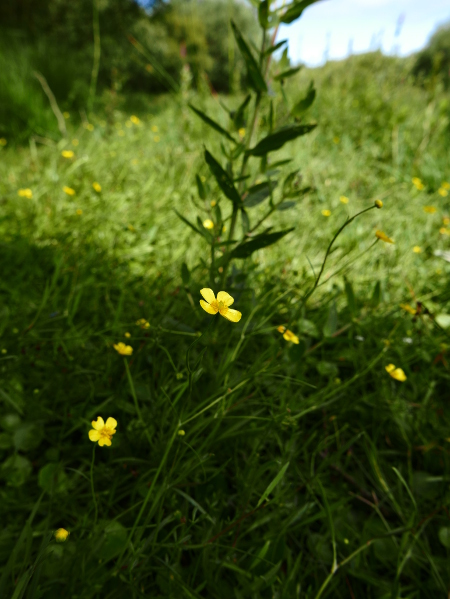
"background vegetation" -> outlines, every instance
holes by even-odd
[[[220,139],[187,107],[190,100],[226,128],[229,120],[223,105],[236,110],[246,94],[245,69],[234,95],[212,95],[203,73],[229,83],[228,27],[224,27],[222,62],[208,52],[186,48],[193,58],[187,74],[176,40],[162,65],[180,89],[153,96],[168,77],[155,78],[155,88],[134,86],[131,64],[143,54],[124,36],[110,46],[126,62],[110,80],[105,28],[97,93],[92,109],[88,108],[93,39],[72,52],[46,54],[44,37],[16,26],[17,50],[11,63],[10,45],[1,52],[3,89],[0,160],[0,457],[1,467],[0,597],[52,598],[57,595],[88,598],[139,597],[235,598],[304,597],[434,598],[448,596],[450,542],[448,360],[450,315],[449,270],[449,97],[444,78],[433,71],[416,78],[417,57],[402,60],[373,53],[299,72],[283,86],[284,94],[273,104],[277,122],[282,124],[313,78],[317,94],[306,120],[319,123],[315,130],[275,153],[272,162],[294,157],[291,163],[278,167],[280,177],[297,168],[308,192],[286,210],[274,210],[268,222],[276,229],[296,228],[277,244],[256,253],[230,270],[225,287],[244,316],[237,325],[201,311],[199,289],[209,287],[208,244],[177,219],[174,208],[188,218],[215,219],[214,201],[222,206],[225,228],[231,225],[224,198],[203,160],[203,144],[215,155],[220,155]],[[333,235],[346,218],[372,205],[378,197],[385,205],[347,226],[330,256],[317,294],[303,304]],[[184,9],[174,6],[148,19],[137,7],[125,4],[133,26],[164,28],[157,20],[179,22],[179,40],[185,40]],[[88,439],[89,424],[99,416],[116,418],[119,424],[111,447],[97,448]],[[65,137],[32,70],[43,72],[65,116]],[[92,4],[72,18],[92,33]],[[406,371],[406,382],[395,381],[384,369],[390,362]],[[121,340],[133,347],[133,356],[123,359],[112,346]],[[71,532],[64,545],[49,539],[60,526]],[[286,342],[277,328],[288,324],[300,343]],[[375,243],[375,230],[384,230],[396,244]],[[204,15],[197,22],[207,41],[210,30]],[[46,39],[57,34],[45,11]],[[195,174],[205,185],[206,199],[199,198]],[[251,208],[253,219],[266,212],[262,203]],[[261,127],[270,119],[268,106],[259,115]],[[194,370],[192,395],[189,390],[189,370]],[[143,45],[143,38],[130,26],[130,33]],[[275,61],[272,76],[284,65]],[[151,327],[135,324],[144,317]],[[126,17],[116,20],[126,29]]]

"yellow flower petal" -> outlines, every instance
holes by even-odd
[[[212,306],[203,300],[200,300],[200,304],[203,309],[208,313],[213,315],[217,314],[218,310],[218,309]]]
[[[329,209],[325,209],[321,211],[322,215],[326,217],[329,217],[331,215],[331,211]]]
[[[339,201],[340,199],[340,202],[344,204],[348,204],[349,200],[349,198],[345,196],[340,196]]]
[[[107,437],[101,437],[98,442],[99,446],[105,446],[103,445],[110,446],[112,445],[111,440]]]
[[[443,181],[441,185],[442,188],[446,190],[450,190],[450,183],[446,181]]]
[[[380,209],[383,207],[383,202],[381,200],[377,199],[374,203],[377,208]]]
[[[416,253],[420,253],[422,252],[422,248],[419,246],[414,246],[413,248],[413,252]]]
[[[226,313],[222,315],[227,319],[232,322],[239,322],[242,316],[242,315],[239,311],[232,309],[227,309]]]
[[[396,243],[383,232],[379,230],[378,229],[375,233],[376,237],[384,242],[393,244]]]
[[[434,214],[437,210],[437,208],[433,206],[424,206],[423,208],[424,212],[431,214]]]
[[[204,299],[210,304],[216,299],[215,296],[214,292],[209,288],[204,288],[200,290],[200,292]]]
[[[74,156],[74,152],[71,150],[63,150],[61,153],[61,155],[65,158],[73,158]]]
[[[105,425],[103,418],[99,416],[97,419],[97,421],[92,421],[91,423],[94,429],[97,430],[101,430]]]
[[[61,542],[67,541],[66,540],[70,534],[71,533],[62,528],[57,529],[54,534],[56,541]]]
[[[203,221],[203,227],[209,230],[213,229],[214,228],[214,224],[212,220],[211,219],[207,219]]]
[[[64,185],[63,190],[67,195],[71,195],[72,196],[76,194],[75,190],[67,186],[65,186]]]
[[[286,331],[286,327],[282,325],[281,325],[277,328],[278,332],[283,333]]]
[[[407,378],[404,372],[401,368],[396,368],[394,371],[390,372],[390,376],[396,380],[402,382],[404,382]]]
[[[110,429],[115,429],[117,426],[117,422],[113,417],[109,417],[106,422],[106,427],[108,427]]]
[[[122,342],[113,345],[114,349],[121,355],[128,356],[128,355],[132,355],[133,351],[132,347],[127,345]]]
[[[413,315],[417,314],[416,313],[416,310],[408,304],[400,304],[400,307],[409,313]]]
[[[448,195],[448,191],[444,188],[443,187],[439,188],[438,192],[442,197],[446,197]]]
[[[394,364],[390,364],[386,366],[385,369],[388,373],[390,373],[395,370],[395,366]]]
[[[217,296],[217,301],[222,302],[226,307],[231,306],[234,302],[234,298],[224,291],[219,291],[218,295]]]
[[[101,433],[97,430],[91,429],[89,432],[89,439],[94,442],[98,441],[100,439],[101,435]]]
[[[299,339],[292,331],[288,330],[286,330],[283,336],[283,338],[287,341],[293,342],[295,344],[299,344]]]

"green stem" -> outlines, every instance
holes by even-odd
[[[95,454],[96,444],[94,444],[90,471],[91,488],[93,500],[95,508],[95,513],[94,526],[96,525],[98,516],[98,508],[96,499],[95,495],[94,484],[93,471],[95,458]]]
[[[139,420],[143,427],[144,432],[151,446],[153,446],[153,444],[142,415],[138,402],[133,381],[126,358],[124,358],[124,361],[131,393],[133,398],[135,407]]]

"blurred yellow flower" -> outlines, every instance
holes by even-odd
[[[152,132],[154,132],[154,133],[158,132],[158,126],[154,125],[151,128]]]
[[[0,146],[5,146],[7,145],[7,141],[6,138],[2,137],[1,139],[0,137]]]
[[[124,335],[126,338],[130,338],[131,336],[132,335],[128,332],[125,332]]]
[[[437,208],[433,206],[424,206],[423,208],[424,212],[431,214],[434,214],[437,210]]]
[[[443,224],[446,225],[450,224],[450,217],[444,217],[443,220]]]
[[[69,119],[70,117],[70,113],[65,111],[64,113],[63,111],[63,115],[65,119]]]
[[[112,442],[111,441],[112,437],[116,432],[117,422],[113,417],[109,417],[105,423],[102,417],[98,416],[96,421],[91,422],[93,428],[89,432],[89,439],[93,442],[98,442],[99,446],[111,446]]]
[[[337,136],[335,136],[334,138],[333,136],[333,141],[335,144],[339,144],[340,140],[341,139]]]
[[[3,348],[1,351],[2,354],[7,354],[7,349]]]
[[[445,227],[441,227],[439,230],[439,233],[442,235],[450,235],[450,229],[446,229]]]
[[[328,217],[331,215],[331,211],[328,209],[323,209],[321,212],[323,216]]]
[[[158,143],[160,141],[160,137],[158,136],[154,136],[154,142]]]
[[[94,126],[90,123],[85,124],[84,126],[88,131],[92,131],[94,130]]]
[[[64,186],[62,189],[66,194],[72,196],[76,194],[75,190],[67,186]]]
[[[211,207],[217,206],[215,205],[217,204],[216,200],[212,200],[210,203]]]
[[[420,178],[416,177],[413,177],[412,180],[413,185],[415,186],[417,190],[423,190],[424,188],[425,187]]]
[[[375,206],[379,209],[381,209],[383,206],[383,202],[380,200],[379,199],[375,200]]]
[[[444,188],[442,187],[438,189],[438,193],[443,197],[446,197],[448,195],[448,191]]]
[[[348,204],[349,200],[349,198],[345,196],[340,196],[339,201],[340,199],[340,202],[344,204]]]
[[[417,314],[416,313],[416,309],[413,308],[413,307],[408,304],[400,304],[400,307],[407,312],[413,315]]]
[[[280,325],[277,329],[279,332],[283,334],[283,338],[287,341],[291,342],[295,344],[299,344],[299,338],[292,331],[288,330],[282,325]]]
[[[70,534],[70,532],[69,532],[63,528],[60,528],[54,532],[54,536],[57,542],[62,542],[66,541],[66,540]]]
[[[132,355],[133,351],[133,347],[129,346],[122,342],[113,345],[114,349],[121,355],[125,356]]]
[[[240,128],[238,131],[238,133],[241,139],[242,138],[244,137],[246,132],[245,128]]]
[[[71,150],[63,150],[61,153],[61,155],[65,158],[69,159],[74,157],[74,152]]]
[[[77,209],[76,212],[77,215],[79,216],[83,214],[83,210],[81,209]]]
[[[221,291],[217,294],[217,300],[212,289],[204,288],[199,291],[206,301],[200,300],[201,307],[208,313],[214,315],[219,313],[231,322],[239,322],[242,316],[242,315],[239,311],[229,308],[234,302],[234,300],[227,292]]]
[[[383,232],[379,230],[378,229],[375,233],[376,237],[384,242],[393,244],[396,243]]]
[[[29,199],[31,199],[33,194],[31,189],[28,188],[18,189],[18,195],[21,197],[25,197]]]
[[[209,230],[214,228],[214,224],[212,220],[211,219],[207,219],[203,221],[203,224],[204,228],[209,229]]]
[[[150,324],[146,319],[142,318],[137,321],[136,320],[136,325],[140,326],[142,329],[146,329],[150,328]]]
[[[422,252],[422,248],[419,246],[414,246],[412,251],[417,254]]]
[[[396,368],[394,364],[389,364],[389,365],[385,367],[386,371],[390,374],[391,377],[398,381],[403,382],[407,379],[407,378],[404,372],[401,368]]]
[[[441,183],[441,187],[446,190],[450,190],[450,183],[446,181],[444,181]]]
[[[92,185],[93,189],[97,192],[100,193],[102,189],[101,185],[97,182],[93,182]]]
[[[77,146],[79,145],[79,140],[76,138],[75,137],[72,141],[72,145],[76,147]]]
[[[185,436],[185,431],[182,429],[181,429],[178,431],[178,435],[181,436]]]

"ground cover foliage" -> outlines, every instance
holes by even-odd
[[[218,234],[217,257],[226,256],[234,209],[205,162],[205,148],[225,166],[220,147],[229,144],[189,108],[189,102],[238,139],[248,137],[251,104],[240,122],[232,122],[222,104],[235,111],[245,97],[213,98],[191,92],[147,100],[147,111],[66,114],[67,137],[58,142],[1,150],[0,460],[1,466],[0,596],[10,597],[190,597],[365,597],[382,598],[446,597],[449,590],[448,562],[450,545],[449,492],[448,328],[450,324],[448,273],[449,96],[438,86],[418,89],[409,79],[410,63],[374,54],[295,74],[284,84],[270,80],[277,99],[260,103],[257,141],[273,117],[276,127],[285,125],[294,107],[307,97],[311,78],[317,95],[301,122],[318,124],[314,130],[271,154],[265,167],[259,160],[247,161],[251,184],[270,179],[270,164],[293,158],[291,163],[278,166],[279,194],[286,177],[295,170],[299,188],[311,188],[266,219],[273,231],[295,228],[275,244],[210,270],[211,230]],[[237,324],[206,313],[198,304],[205,286],[230,293],[243,317]],[[111,447],[96,447],[87,434],[97,416],[118,420]],[[333,245],[316,291],[305,301],[321,268],[328,244],[346,219],[374,205],[377,198],[384,203],[349,224]],[[270,198],[245,208],[252,223],[266,215]],[[390,363],[405,371],[406,381],[395,380],[385,369]],[[59,527],[71,532],[65,543],[56,544],[52,533]],[[121,342],[134,348],[131,356],[122,356],[112,347]],[[240,213],[234,231],[245,239],[246,222]],[[290,329],[300,343],[286,341],[278,327]],[[396,244],[376,240],[375,231],[384,231]],[[197,234],[176,215],[175,210],[206,235]]]

